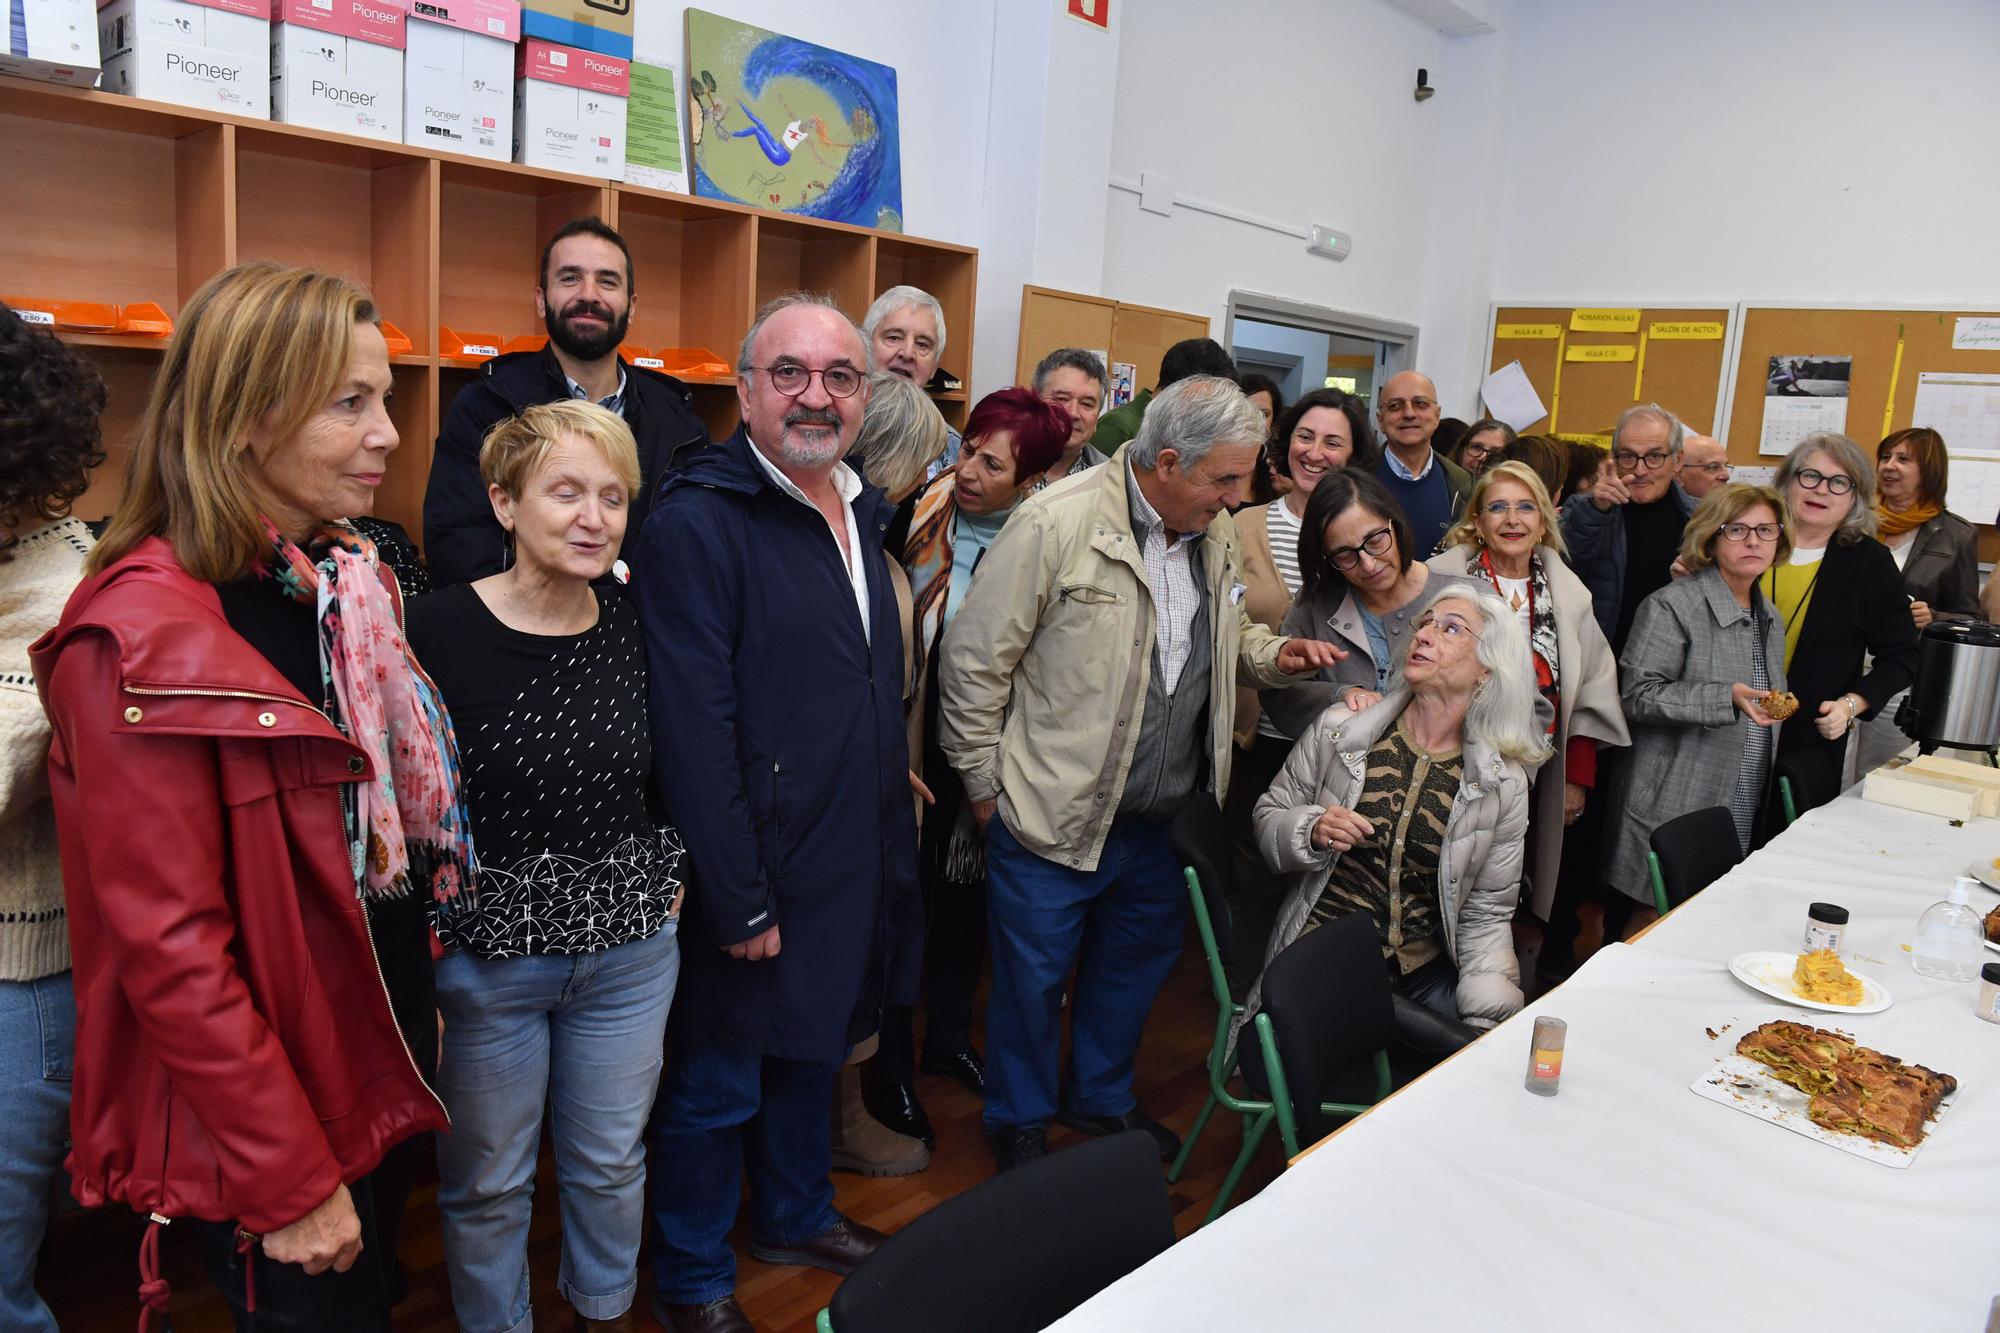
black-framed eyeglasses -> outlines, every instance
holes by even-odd
[[[1433,398],[1418,396],[1407,399],[1397,398],[1385,400],[1382,404],[1383,413],[1394,415],[1400,413],[1407,409],[1421,413],[1429,411],[1439,405]]]
[[[1482,637],[1468,623],[1456,615],[1439,616],[1434,612],[1426,611],[1415,624],[1416,631],[1434,627],[1447,639],[1459,639],[1467,636],[1476,641]]]
[[[1718,530],[1723,539],[1740,544],[1746,542],[1753,534],[1761,543],[1774,543],[1782,533],[1782,527],[1775,523],[1766,523],[1751,525],[1739,522],[1730,522],[1722,525]]]
[[[813,377],[818,376],[825,391],[834,398],[850,398],[858,392],[864,378],[858,370],[845,366],[835,366],[820,370],[793,363],[781,363],[767,367],[750,366],[749,370],[766,372],[774,389],[784,396],[796,397],[806,391]]]
[[[1616,465],[1622,470],[1632,471],[1642,466],[1649,471],[1656,471],[1663,467],[1671,456],[1670,452],[1654,450],[1642,455],[1628,450],[1621,450],[1613,453],[1612,457]]]
[[[1836,496],[1849,494],[1855,487],[1854,479],[1844,474],[1825,474],[1815,469],[1805,468],[1794,474],[1794,479],[1802,486],[1810,490],[1826,489],[1829,493]]]
[[[1362,552],[1379,559],[1387,554],[1395,544],[1395,536],[1392,527],[1383,527],[1368,534],[1359,545],[1330,548],[1326,554],[1327,561],[1336,569],[1346,571],[1358,567]]]

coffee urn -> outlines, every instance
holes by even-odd
[[[1927,754],[1942,746],[1993,753],[2000,744],[2000,626],[1977,622],[1935,621],[1922,631],[1918,669],[1910,700],[1912,717],[1907,728]]]

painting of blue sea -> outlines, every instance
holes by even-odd
[[[686,16],[689,157],[695,194],[811,217],[895,231],[903,231],[897,80],[894,68],[689,7]]]

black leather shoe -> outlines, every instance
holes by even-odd
[[[998,1168],[1003,1172],[1023,1163],[1045,1156],[1047,1152],[1045,1132],[1041,1126],[1009,1126],[994,1132],[990,1136]]]
[[[790,1246],[769,1245],[752,1241],[751,1252],[753,1257],[767,1264],[813,1267],[845,1276],[878,1248],[886,1238],[884,1234],[841,1216],[829,1230]]]
[[[755,1333],[755,1328],[732,1296],[704,1304],[674,1304],[655,1299],[651,1307],[655,1320],[671,1333]]]
[[[967,1047],[961,1050],[945,1053],[926,1052],[920,1066],[920,1072],[926,1075],[948,1078],[958,1083],[976,1096],[983,1097],[985,1091],[983,1059],[975,1049]]]
[[[910,1084],[883,1084],[866,1087],[863,1100],[870,1115],[892,1131],[922,1141],[927,1148],[935,1149],[935,1134],[930,1120]]]
[[[1136,1108],[1120,1116],[1091,1116],[1068,1110],[1059,1111],[1057,1119],[1065,1126],[1089,1136],[1107,1136],[1131,1130],[1144,1130],[1156,1139],[1162,1161],[1172,1161],[1178,1154],[1182,1145],[1179,1137],[1162,1124],[1147,1117]]]

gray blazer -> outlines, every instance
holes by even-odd
[[[1612,774],[1603,851],[1607,883],[1643,904],[1653,901],[1646,857],[1651,832],[1665,821],[1698,809],[1729,805],[1751,721],[1733,705],[1732,685],[1754,680],[1753,614],[1739,606],[1713,564],[1650,595],[1639,607],[1620,665],[1622,703],[1632,738],[1630,755]],[[1769,675],[1775,690],[1785,690],[1783,621],[1774,608],[1753,592]]]
[[[1310,602],[1296,602],[1278,631],[1283,638],[1302,637],[1331,643],[1347,651],[1347,658],[1286,688],[1262,690],[1260,697],[1263,711],[1283,734],[1297,740],[1328,707],[1343,703],[1346,690],[1357,687],[1373,691],[1377,689],[1377,671],[1356,596],[1345,581],[1336,577],[1321,583]],[[1411,602],[1381,617],[1390,652],[1392,689],[1420,607],[1446,586],[1492,589],[1487,582],[1431,569],[1423,588]]]

